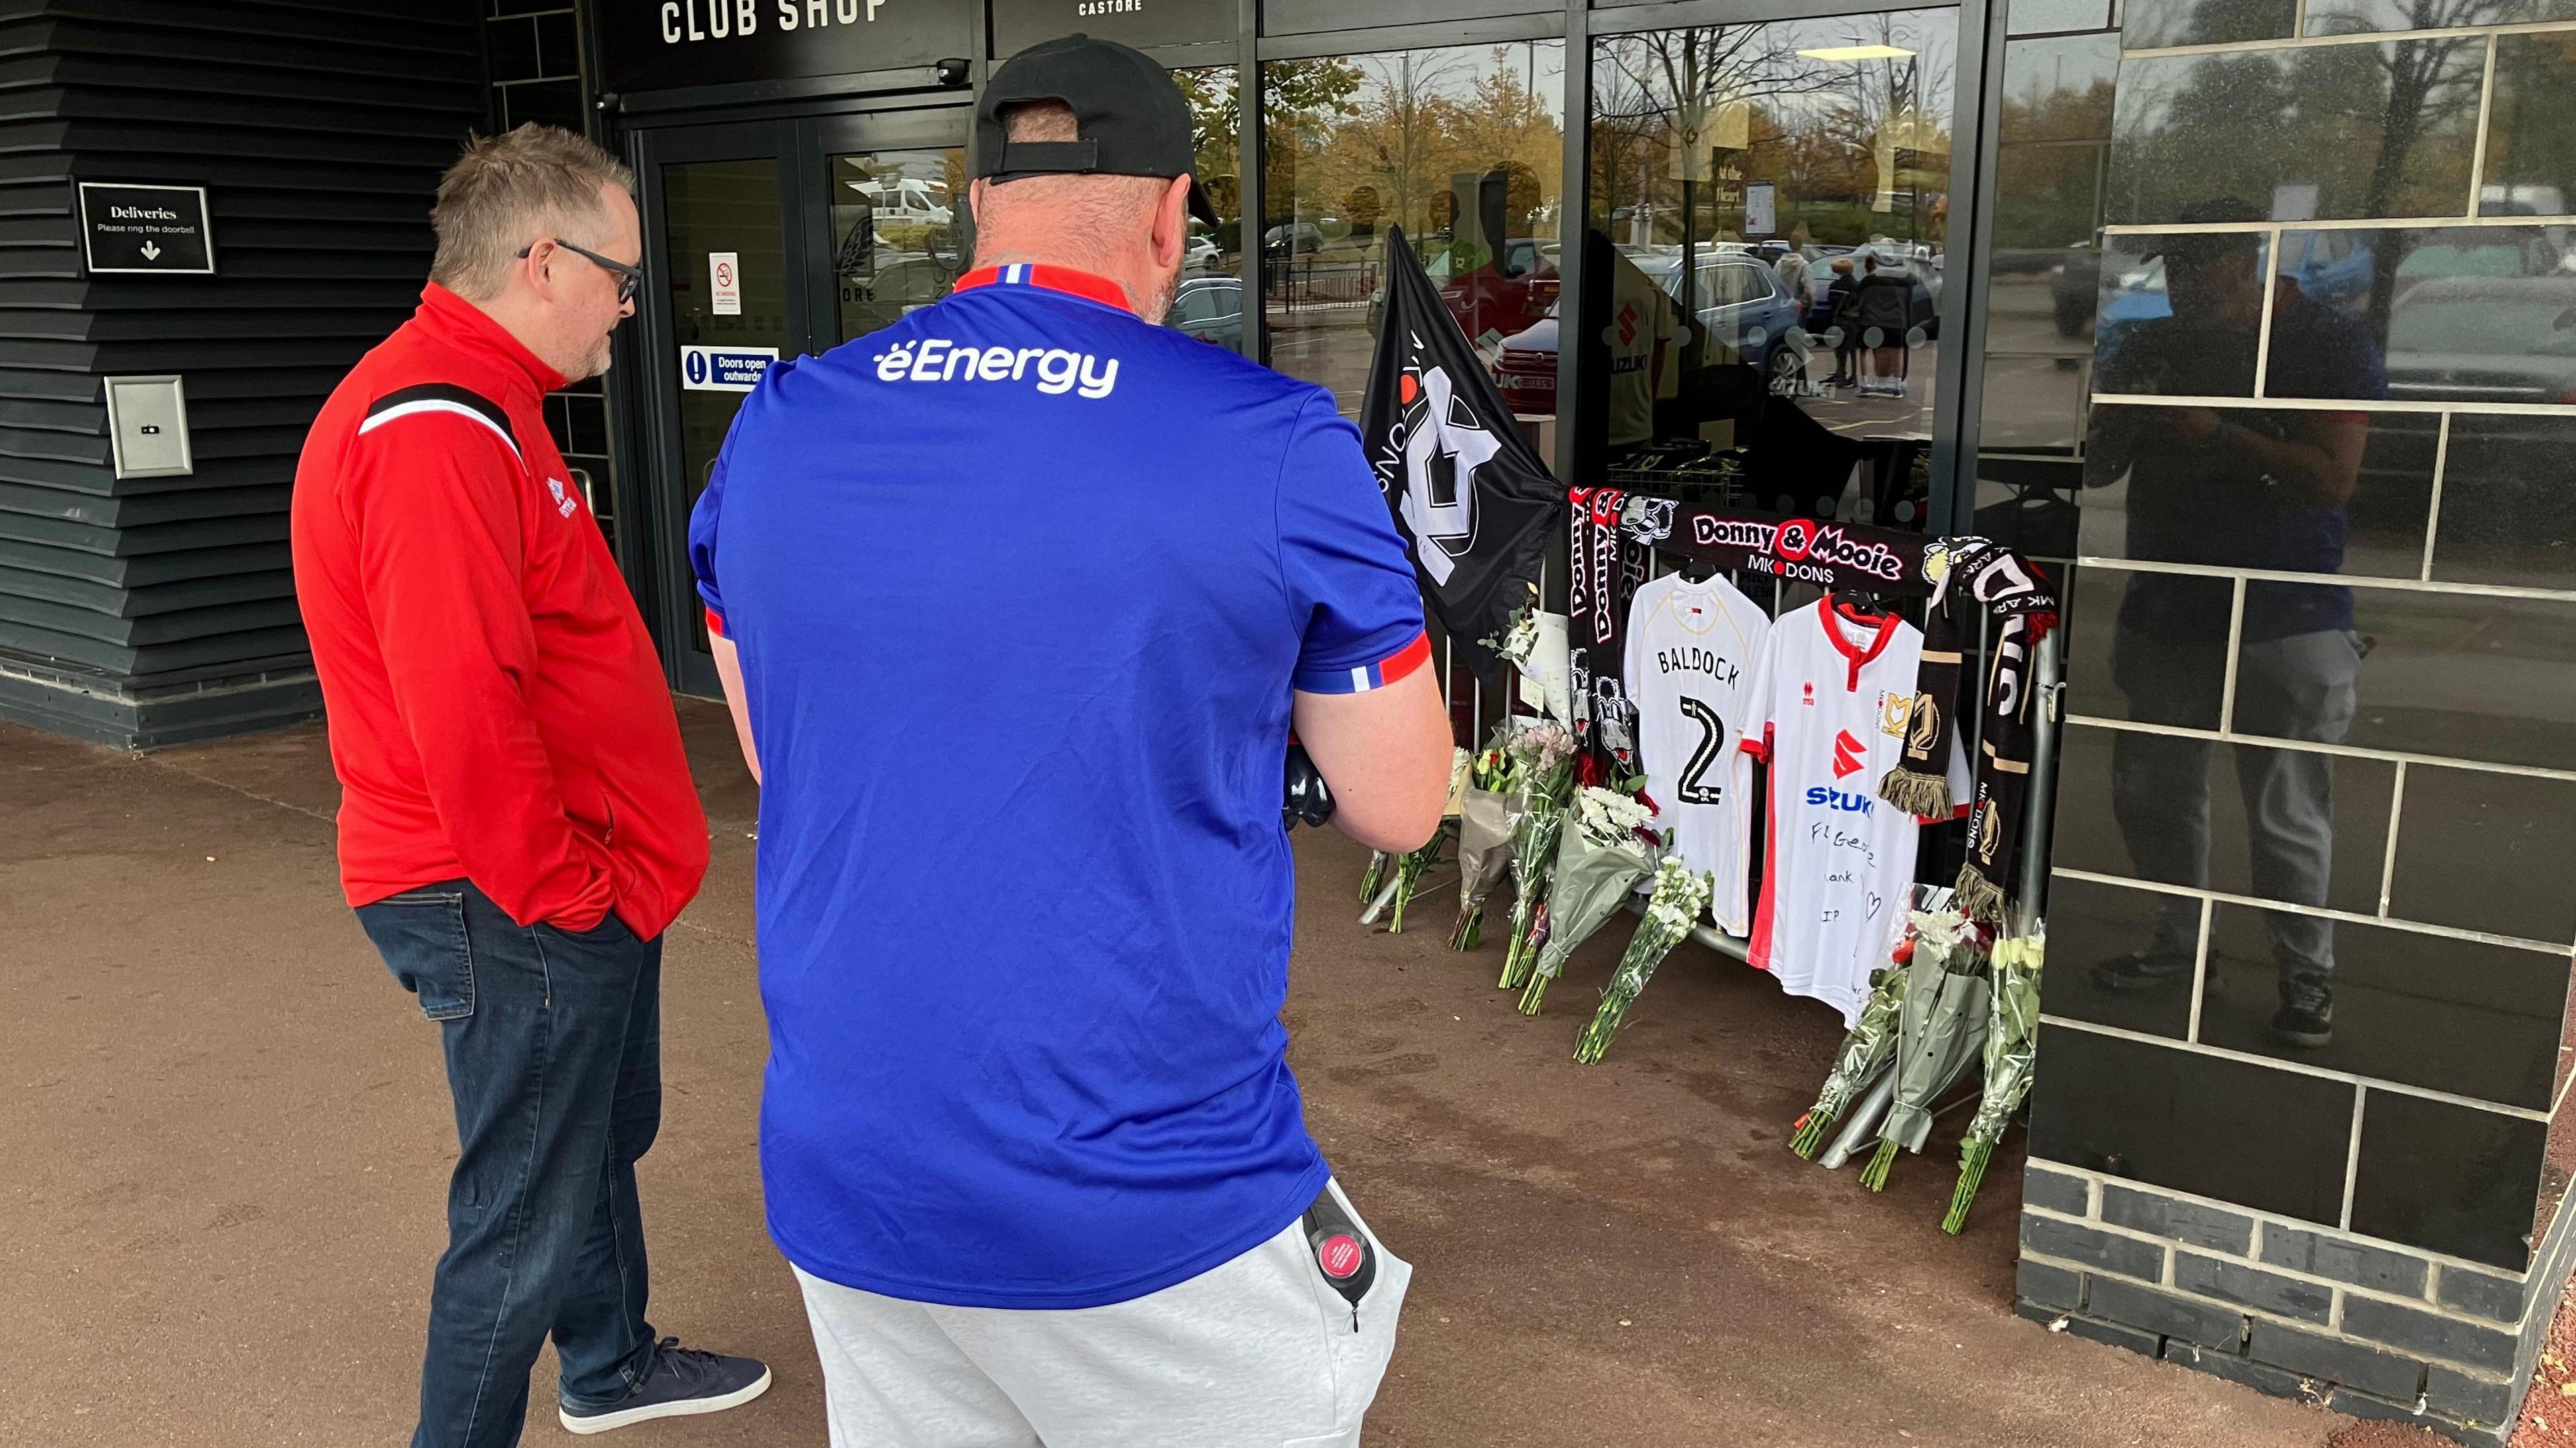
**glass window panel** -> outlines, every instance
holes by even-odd
[[[2279,242],[2281,306],[2276,307],[2266,392],[2276,396],[2555,403],[2576,395],[2576,250],[2576,236],[2556,227],[2451,227],[2422,229],[2284,231]]]
[[[2568,459],[2576,456],[2576,416],[2454,414],[2444,465],[2442,498],[2431,576],[2445,581],[2576,589],[2576,490],[2567,476]]]
[[[2252,396],[2262,321],[2264,236],[2252,233],[2156,235],[2122,234],[2105,238],[2096,287],[2095,390],[2102,394]],[[2184,284],[2178,293],[2171,283],[2178,272]]]
[[[2240,732],[2323,739],[2337,710],[2320,705],[2298,710],[2278,699],[2291,686],[2313,694],[2332,689],[2346,668],[2354,673],[2343,742],[2358,746],[2499,763],[2576,769],[2576,603],[2366,588],[2316,590],[2345,597],[2360,656],[2348,664],[2330,651],[2340,632],[2286,637],[2271,651],[2247,644],[2240,674],[2235,728]]]
[[[2308,0],[2305,12],[2305,33],[2311,35],[2342,34],[2507,24],[2576,18],[2576,4],[2568,0],[2472,0],[2456,5],[2429,5],[2420,0]]]
[[[2083,433],[2084,376],[2079,359],[2036,357],[1990,357],[1986,365],[1980,447],[1988,452],[2051,453],[2074,455]]]
[[[1399,225],[1470,341],[1499,364],[1510,351],[1524,356],[1498,380],[1515,412],[1532,419],[1553,417],[1557,223],[1562,165],[1562,41],[1549,40],[1264,63],[1266,177],[1262,267],[1266,360],[1281,371],[1331,388],[1344,415],[1356,416],[1362,403],[1383,293],[1387,232]]]
[[[2413,578],[2419,574],[2431,494],[2439,421],[2429,414],[2182,408],[2097,404],[2091,414],[2081,548],[2085,555],[2280,571]],[[2295,632],[2294,621],[2339,618],[2349,610],[2341,589],[2261,580],[2248,585],[2248,623],[2255,634]],[[2189,608],[2177,598],[2139,605],[2158,628],[2199,638],[2223,626],[2225,581],[2142,575],[2138,586],[2150,594],[2190,593]]]
[[[2307,1221],[2335,1223],[2340,1217],[2356,1088],[2349,1083],[2285,1071],[2269,1066],[2044,1023],[2037,1052],[2049,1064],[2032,1112],[2031,1155]]]
[[[679,344],[773,349],[784,357],[797,349],[790,331],[779,162],[774,158],[670,164],[662,168],[668,279],[674,340]],[[677,393],[683,494],[680,513],[686,517],[704,488],[744,393],[684,387]],[[712,294],[710,256],[734,253],[739,300],[730,309],[720,310]],[[695,647],[702,652],[708,647],[702,610],[688,609]]]
[[[2181,1040],[2189,1031],[2192,979],[2198,956],[2201,902],[2195,899],[2059,876],[2050,882],[2048,900],[2051,949],[2062,967],[2042,973],[2043,1009],[2050,1014]],[[2152,960],[2170,974],[2157,986],[2109,991],[2097,984],[2089,969],[2094,964],[2133,959]],[[2061,775],[2059,829],[2080,826],[2102,817],[2069,807],[2068,792],[2082,794],[2092,781]],[[2056,860],[2074,866],[2062,834],[2054,837]]]
[[[2530,1266],[2529,1233],[2540,1179],[2546,1127],[2542,1123],[2420,1097],[2373,1092],[2364,1111],[2359,1162],[2353,1187],[2351,1230],[2521,1272]]]
[[[2009,10],[2009,28],[2012,35],[2029,35],[2053,32],[2101,29],[2114,24],[2108,0],[2018,0]]]
[[[2498,36],[2496,43],[2495,78],[2480,207],[2481,215],[2566,215],[2576,203],[2576,107],[2566,103],[2576,92],[2576,31]],[[2576,8],[2576,0],[2560,0],[2559,9]]]
[[[2395,766],[2391,762],[2072,724],[2063,733],[2053,864],[2098,873],[2368,914],[2376,914]],[[2187,949],[2192,931],[2171,926],[2171,948]]]
[[[2106,33],[2011,41],[2007,46],[2000,137],[2005,141],[2109,139],[2113,104],[2120,53],[2118,35]]]
[[[2406,919],[2551,942],[2576,941],[2576,892],[2562,887],[2569,844],[2576,839],[2576,783],[2479,771],[2418,766],[2410,769],[2401,819],[2389,913]]]
[[[2416,932],[2220,903],[2214,907],[2199,1038],[2204,1043],[2503,1103],[2547,1108],[2567,988],[2567,959],[2515,948],[2435,937]],[[2285,971],[2303,971],[2314,958],[2328,962],[2334,1038],[2324,1046],[2297,1046],[2276,1037],[2269,1026],[2281,1003]]]
[[[2126,0],[2121,21],[2124,46],[2131,49],[2237,42],[2287,37],[2293,32],[2297,0]]]
[[[838,337],[843,343],[891,324],[913,310],[944,298],[970,261],[962,147],[838,154],[828,161]]]
[[[2123,64],[2119,84],[2109,187],[2111,221],[2144,224],[2219,219],[2305,220],[2466,214],[2486,41],[2483,36],[2134,58]]]
[[[1950,137],[1956,58],[1956,12],[1941,11],[1694,27],[1604,38],[1594,47],[1591,234],[1603,264],[1598,303],[1611,324],[1585,342],[1581,364],[1602,389],[1598,444],[1632,487],[1731,486],[1741,502],[1901,524],[1923,516],[1947,229]]]
[[[1977,466],[1975,532],[2037,558],[2069,559],[2076,553],[2078,508],[2075,499],[2081,484],[2081,463],[2075,460],[2001,455],[1990,447],[1981,451]]]
[[[2226,672],[2224,634],[2230,582],[2088,566],[2075,571],[2067,641],[2069,713],[2209,730],[2219,727]],[[2165,613],[2188,612],[2196,628],[2192,636],[2175,641],[2156,631]],[[2158,592],[2183,592],[2182,606],[2159,601]],[[2143,588],[2149,597],[2132,612],[2132,597]]]
[[[1997,272],[2015,276],[2064,266],[2070,251],[2092,251],[2100,217],[2100,172],[2103,148],[2094,143],[2006,145],[1999,151],[1994,239]],[[2068,337],[2089,331],[2094,299],[2091,289],[2095,266],[2084,266],[2068,282],[2065,299],[2071,329],[2060,328]]]
[[[1239,162],[1239,97],[1234,66],[1178,70],[1172,73],[1192,111],[1197,174],[1220,221],[1213,230],[1196,221],[1167,324],[1227,350],[1243,350],[1244,313],[1241,265],[1241,178]]]

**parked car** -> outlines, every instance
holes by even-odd
[[[2390,311],[2385,362],[2391,398],[2558,404],[2576,403],[2576,276],[2564,273],[2514,277],[2464,276],[2427,278],[2404,290]],[[2556,462],[2530,476],[2551,476],[2564,466]]]
[[[1283,261],[1294,255],[1318,252],[1323,248],[1325,239],[1322,229],[1313,222],[1291,222],[1273,226],[1264,233],[1264,255],[1267,260]]]
[[[1800,325],[1801,309],[1769,265],[1741,251],[1695,256],[1696,294],[1703,301],[1696,315],[1709,343],[1732,352],[1760,369],[1766,379],[1793,374],[1802,360],[1787,338]],[[1548,415],[1556,411],[1559,308],[1552,305],[1546,315],[1528,328],[1505,338],[1493,369],[1498,389],[1516,413]],[[1639,267],[1669,296],[1681,299],[1679,255],[1647,258]]]
[[[1243,338],[1242,282],[1238,276],[1193,276],[1180,280],[1168,318],[1168,324],[1190,337],[1239,352]]]

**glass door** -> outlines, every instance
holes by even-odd
[[[641,326],[652,437],[645,459],[659,540],[659,613],[678,689],[712,696],[718,686],[686,555],[687,524],[743,399],[775,361],[823,351],[876,329],[946,295],[972,255],[964,191],[966,110],[949,106],[884,114],[655,129],[639,136],[638,172],[650,282]]]

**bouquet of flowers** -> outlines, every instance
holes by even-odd
[[[1841,1116],[1874,1084],[1892,1058],[1913,944],[1910,936],[1893,951],[1894,964],[1876,969],[1870,975],[1871,993],[1858,1020],[1845,1037],[1816,1103],[1796,1121],[1789,1148],[1803,1159],[1814,1160]]]
[[[1402,933],[1406,909],[1423,875],[1431,865],[1437,862],[1449,835],[1449,827],[1444,819],[1443,824],[1422,847],[1401,856],[1396,861],[1397,881],[1388,933]],[[1454,802],[1462,791],[1464,777],[1472,766],[1473,757],[1465,749],[1455,749],[1450,795]]]
[[[1581,1035],[1575,1052],[1578,1063],[1593,1064],[1601,1059],[1629,1009],[1665,955],[1689,933],[1709,904],[1715,884],[1713,872],[1695,872],[1685,868],[1677,854],[1666,854],[1659,865],[1644,918],[1630,942],[1594,1016]]]
[[[1548,982],[1562,971],[1571,954],[1624,904],[1635,884],[1653,870],[1662,841],[1644,827],[1653,816],[1653,808],[1634,792],[1588,785],[1578,791],[1574,804],[1575,826],[1566,831],[1556,859],[1548,906],[1548,938],[1536,958],[1519,1007],[1524,1015],[1538,1014]]]
[[[1469,784],[1461,799],[1459,860],[1461,896],[1457,918],[1449,943],[1452,950],[1470,950],[1477,944],[1486,897],[1509,864],[1509,853],[1518,818],[1527,808],[1513,787],[1516,760],[1506,745],[1513,722],[1507,719],[1471,764]]]
[[[1919,1153],[1931,1130],[1931,1103],[1957,1081],[1977,1058],[1985,1029],[1990,987],[1974,924],[1964,915],[1954,910],[1935,913],[1910,912],[1915,949],[1907,968],[1911,974],[1899,1016],[1894,1095],[1873,1157],[1862,1171],[1862,1183],[1874,1191],[1883,1189],[1898,1149]]]
[[[1498,988],[1520,989],[1545,937],[1544,914],[1545,890],[1561,838],[1569,799],[1575,784],[1574,747],[1570,733],[1559,724],[1544,722],[1524,726],[1507,745],[1514,755],[1514,793],[1520,803],[1511,844],[1510,866],[1515,892],[1510,938]]]
[[[1960,1175],[1943,1229],[1954,1236],[1964,1229],[1968,1212],[1994,1150],[2031,1086],[2034,1068],[2041,968],[2045,952],[2045,935],[2035,934],[1998,941],[1991,952],[1992,994],[1983,1051],[1984,1094],[1962,1142]]]

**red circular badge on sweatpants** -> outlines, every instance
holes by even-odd
[[[1355,1238],[1346,1234],[1337,1234],[1324,1241],[1318,1249],[1319,1265],[1326,1275],[1336,1280],[1347,1280],[1360,1269],[1363,1259],[1363,1248]]]

